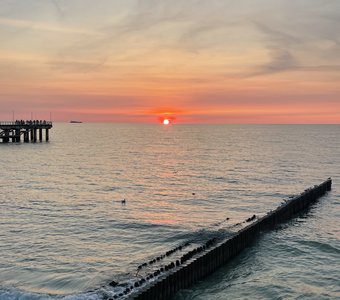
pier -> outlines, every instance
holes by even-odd
[[[274,210],[259,218],[254,215],[245,221],[249,224],[241,230],[226,238],[218,241],[212,240],[207,243],[202,247],[197,248],[182,256],[181,260],[173,266],[169,266],[166,273],[155,272],[159,275],[151,281],[141,280],[137,285],[139,289],[128,289],[119,295],[115,295],[110,299],[117,299],[126,296],[124,299],[135,300],[163,300],[170,299],[181,289],[187,288],[208,276],[241,252],[245,248],[250,246],[253,241],[264,231],[272,229],[278,224],[285,222],[307,209],[328,191],[331,190],[332,180],[330,178],[320,184],[307,189],[299,195],[292,197],[287,200]]]
[[[23,140],[25,143],[32,142],[43,141],[43,130],[45,130],[45,141],[49,141],[49,130],[53,127],[52,122],[44,120],[28,120],[26,121],[22,120],[18,120],[12,122],[0,121],[0,143],[17,142],[15,143],[21,142],[21,136],[23,136]]]

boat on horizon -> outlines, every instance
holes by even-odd
[[[71,120],[70,123],[84,123],[81,121]]]

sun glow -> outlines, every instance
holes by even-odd
[[[163,122],[164,125],[169,125],[170,124],[170,120],[168,119],[164,119]]]

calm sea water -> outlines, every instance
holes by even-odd
[[[306,213],[266,234],[234,260],[204,281],[178,294],[176,300],[191,299],[331,299],[340,298],[340,212],[339,208],[340,156],[340,125],[174,125],[68,124],[56,123],[50,134],[50,143],[0,144],[1,187],[0,205],[0,299],[99,299],[118,291],[108,286],[109,281],[133,282],[139,265],[185,243],[191,244],[174,254],[179,256],[195,246],[214,236],[226,236],[238,228],[234,225],[254,214],[261,215],[278,206],[284,199],[332,176],[333,189]],[[145,271],[159,267],[155,264]],[[121,199],[126,199],[126,204],[122,206]]]

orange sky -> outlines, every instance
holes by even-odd
[[[21,119],[49,119],[51,113],[53,121],[67,121],[74,119],[90,122],[138,122],[157,123],[166,112],[172,118],[174,123],[340,123],[340,37],[339,32],[340,2],[317,0],[301,1],[269,0],[210,0],[167,1],[163,0],[101,0],[100,5],[88,0],[20,1],[0,1],[0,120]]]

